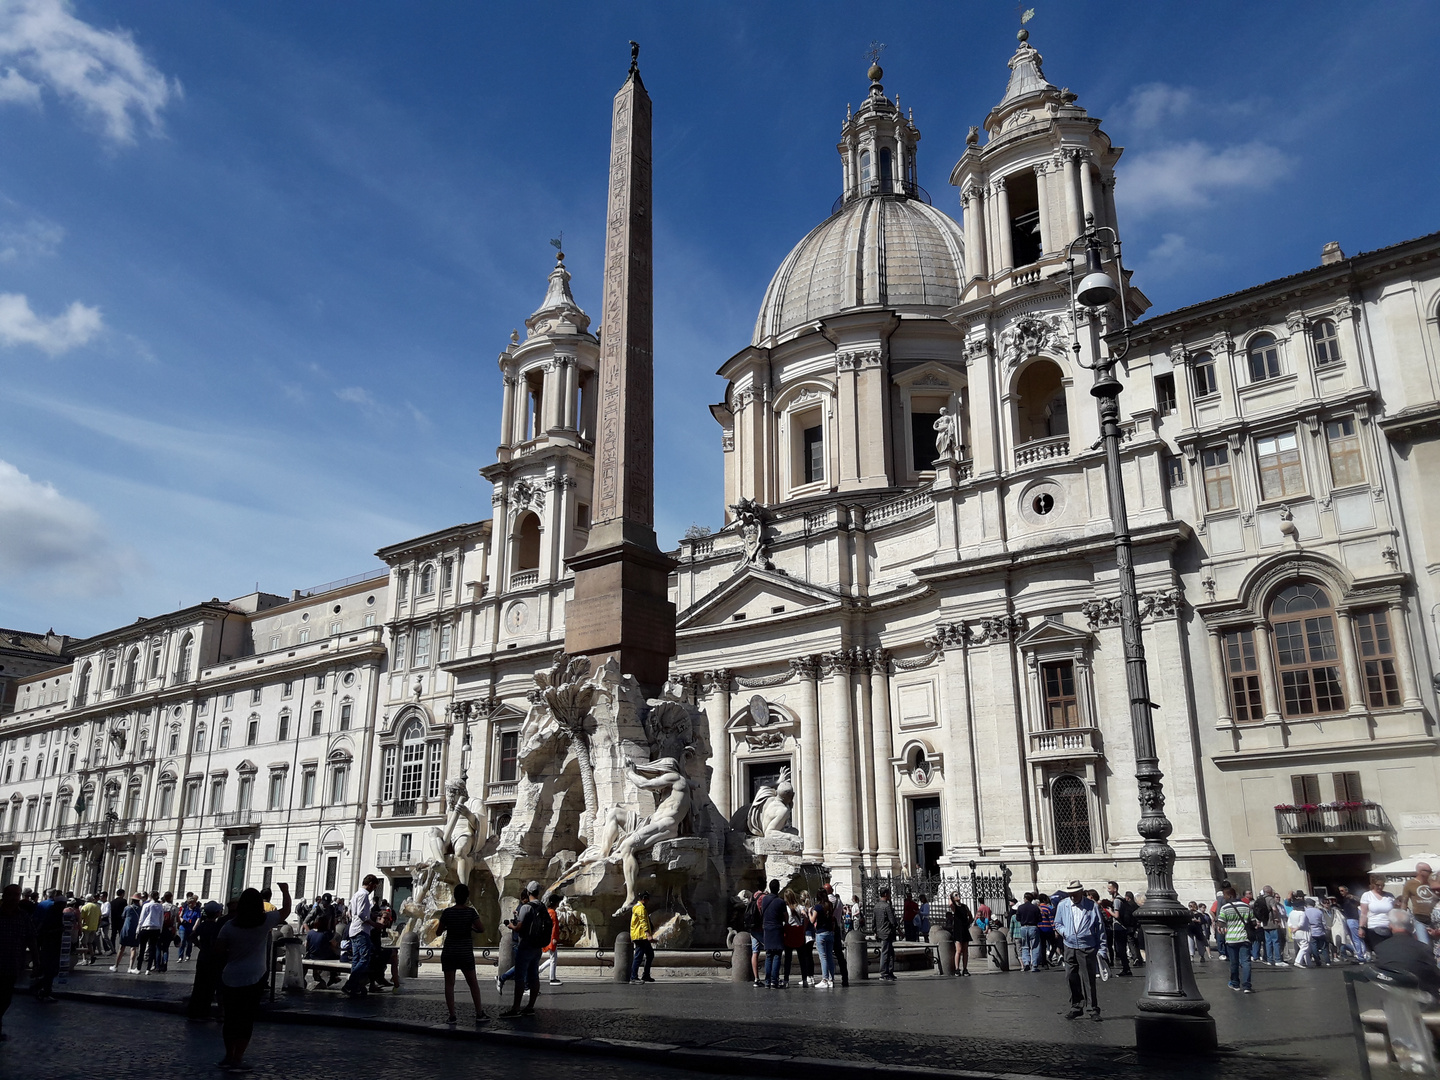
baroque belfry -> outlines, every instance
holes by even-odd
[[[710,535],[655,539],[653,376],[678,358],[653,355],[650,102],[635,60],[614,101],[600,328],[576,302],[563,252],[536,291],[541,303],[497,355],[502,398],[490,513],[381,548],[382,571],[302,590],[209,601],[81,640],[11,636],[0,710],[0,879],[81,889],[153,887],[217,898],[287,877],[300,895],[348,891],[376,871],[397,904],[433,885],[438,857],[426,845],[456,821],[446,787],[463,778],[477,874],[492,873],[488,904],[521,874],[621,891],[626,840],[654,826],[639,872],[669,883],[723,869],[728,886],[757,884],[781,848],[848,891],[864,873],[1010,873],[1014,893],[1079,879],[1143,892],[1135,768],[1097,413],[1082,359],[1119,315],[1077,316],[1069,301],[1065,251],[1091,221],[1126,238],[1123,156],[1077,94],[1052,83],[1025,32],[947,178],[927,191],[920,124],[965,122],[900,109],[876,64],[838,125],[839,176],[815,177],[816,224],[773,270],[748,341],[718,367],[716,452],[724,459],[723,525]],[[1440,845],[1436,682],[1440,509],[1424,477],[1440,470],[1440,233],[1353,256],[1329,242],[1292,275],[1158,315],[1132,281],[1132,345],[1121,368],[1122,462],[1180,898],[1209,901],[1219,880],[1280,890],[1358,885],[1370,869]],[[595,666],[594,716],[561,728],[537,680],[561,648]]]

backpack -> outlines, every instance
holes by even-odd
[[[540,903],[532,901],[528,905],[531,910],[531,918],[525,925],[525,934],[522,940],[522,944],[542,949],[549,946],[552,930],[552,919],[548,910]]]

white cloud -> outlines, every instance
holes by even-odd
[[[1277,148],[1259,141],[1220,149],[1195,140],[1138,155],[1123,170],[1115,193],[1128,212],[1142,214],[1170,208],[1193,209],[1210,205],[1216,196],[1227,191],[1265,188],[1286,173],[1291,167],[1291,160]]]
[[[369,392],[361,387],[346,387],[335,391],[336,397],[343,402],[353,404],[366,411],[370,411],[378,408],[377,403]]]
[[[46,590],[74,594],[114,593],[119,590],[119,577],[134,566],[134,558],[114,548],[97,514],[85,504],[66,497],[47,482],[36,482],[7,461],[0,460],[0,577],[26,591]]]
[[[0,293],[0,346],[10,347],[25,344],[35,346],[53,357],[87,343],[103,329],[103,320],[99,309],[74,302],[61,315],[48,319],[39,316],[31,309],[28,298],[23,294]]]
[[[1152,128],[1171,118],[1178,118],[1188,111],[1192,100],[1191,90],[1162,83],[1150,83],[1134,89],[1122,108],[1122,113],[1127,114],[1132,124],[1139,128]]]
[[[53,255],[64,238],[65,230],[56,223],[40,218],[32,218],[19,223],[0,225],[0,262],[9,262],[24,257]]]
[[[76,17],[68,0],[0,0],[0,91],[0,102],[15,102],[39,106],[42,88],[46,88],[81,112],[112,142],[133,143],[137,126],[159,130],[161,110],[182,92],[178,81],[168,78],[147,60],[127,29],[102,30]]]

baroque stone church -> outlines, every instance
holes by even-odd
[[[1009,866],[1016,891],[1078,879],[1143,891],[1134,760],[1099,427],[1085,368],[1102,330],[1071,304],[1064,252],[1091,221],[1126,235],[1113,198],[1121,153],[1072,92],[1052,86],[1024,32],[1003,91],[949,174],[963,217],[938,210],[916,180],[920,132],[870,68],[868,95],[841,127],[839,198],[773,273],[748,344],[719,366],[724,399],[711,407],[724,459],[725,528],[679,541],[669,582],[678,620],[672,678],[708,718],[709,799],[741,832],[755,794],[788,772],[803,853],[847,889],[861,873]],[[1440,844],[1435,720],[1440,506],[1418,478],[1440,461],[1440,233],[1350,258],[1328,244],[1317,267],[1138,323],[1122,370],[1125,480],[1178,889],[1183,899],[1211,898],[1217,879],[1288,888],[1354,883],[1370,866]],[[72,644],[66,663],[20,680],[0,734],[0,855],[6,880],[197,889],[204,855],[206,892],[309,869],[312,890],[345,890],[378,869],[400,895],[426,832],[445,823],[444,782],[464,772],[492,835],[508,823],[517,797],[521,732],[539,670],[563,644],[573,559],[590,536],[599,344],[559,256],[542,303],[498,358],[504,392],[491,516],[381,549],[389,575],[187,609]],[[1132,281],[1129,316],[1144,316],[1149,302]]]

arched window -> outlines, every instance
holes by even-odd
[[[1296,717],[1342,712],[1345,708],[1340,672],[1334,612],[1329,598],[1321,588],[1311,583],[1297,583],[1282,589],[1271,602],[1270,615],[1284,715]]]
[[[426,746],[423,727],[418,720],[412,720],[402,733],[400,778],[398,798],[402,800],[415,800],[420,797],[423,783]]]
[[[1057,778],[1052,785],[1051,796],[1057,854],[1088,854],[1092,852],[1092,838],[1087,791],[1084,782],[1076,776],[1067,774]]]
[[[434,566],[431,564],[426,564],[421,569],[418,584],[418,591],[419,595],[427,595],[433,592],[434,584]]]
[[[1203,352],[1194,356],[1190,362],[1193,388],[1195,397],[1200,398],[1215,393],[1219,390],[1214,356],[1207,352]]]
[[[193,658],[194,644],[193,635],[187,633],[183,639],[180,648],[176,674],[177,680],[182,682],[187,681],[191,678],[191,666]]]
[[[1319,319],[1311,326],[1310,333],[1314,347],[1317,366],[1327,366],[1341,363],[1341,358],[1335,324],[1330,319]]]
[[[869,185],[872,175],[871,153],[867,150],[861,152],[860,159],[860,179],[862,187],[862,193],[868,191]]]
[[[540,561],[540,519],[532,512],[526,511],[517,523],[515,547],[515,570],[520,571],[538,569]]]
[[[1016,405],[1017,443],[1068,436],[1068,407],[1062,372],[1058,365],[1048,360],[1038,360],[1027,367],[1016,382]]]
[[[89,691],[92,669],[91,665],[87,663],[83,667],[78,681],[75,702],[76,707],[83,707],[88,703]]]
[[[892,151],[887,147],[882,147],[879,153],[879,170],[880,188],[882,192],[889,192],[893,190],[893,174]]]
[[[1247,349],[1250,379],[1253,383],[1277,377],[1281,374],[1278,353],[1278,345],[1274,336],[1268,333],[1260,333],[1251,339]]]

